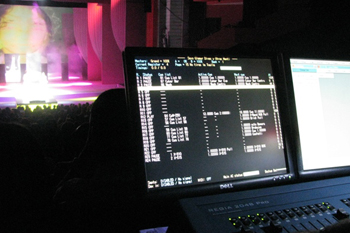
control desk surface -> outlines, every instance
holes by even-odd
[[[350,208],[350,177],[337,178],[287,185],[253,190],[190,198],[180,200],[180,205],[186,219],[184,224],[186,232],[234,232],[278,232],[289,233],[320,229],[336,223],[340,220],[345,218],[349,218]]]

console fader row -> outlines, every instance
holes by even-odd
[[[335,223],[339,220],[349,217],[349,214],[342,208],[336,210],[334,206],[327,202],[319,203],[312,205],[290,208],[262,213],[249,214],[246,216],[239,216],[228,219],[234,227],[233,232],[300,232],[305,231],[320,230]]]
[[[180,223],[183,227],[181,230],[188,232],[233,232],[280,233],[288,233],[318,230],[336,223],[342,219],[349,218],[350,208],[350,177],[337,178],[287,185],[260,189],[215,195],[190,198],[180,200],[180,204],[183,214],[185,222]]]

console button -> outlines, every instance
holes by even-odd
[[[282,224],[271,222],[269,226],[262,228],[265,233],[278,233],[282,232],[283,229],[281,225]]]
[[[229,218],[229,220],[232,224],[233,226],[239,229],[242,227],[242,223],[236,218]]]
[[[346,212],[343,208],[339,208],[334,216],[339,220],[346,219],[344,218],[349,218],[349,213]]]
[[[304,211],[305,214],[310,215],[312,214],[312,211],[306,207],[304,206],[303,206],[299,208],[303,211]]]

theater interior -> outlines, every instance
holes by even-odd
[[[0,222],[3,232],[210,232],[284,232],[348,232],[350,213],[350,161],[347,146],[350,140],[348,127],[350,74],[350,4],[340,0],[46,0],[5,0],[0,3],[0,152],[0,181],[5,185],[0,197],[0,215],[7,215]]]

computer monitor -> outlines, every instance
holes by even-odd
[[[299,175],[303,178],[317,179],[350,174],[350,159],[348,147],[350,140],[350,127],[349,123],[350,105],[350,60],[340,59],[309,58],[285,55],[285,59],[288,88],[288,94],[290,101],[293,128],[295,129],[294,139],[295,145],[295,152],[298,162]]]
[[[291,161],[283,135],[284,131],[279,108],[275,72],[277,57],[273,55],[243,54],[220,50],[153,48],[125,48],[124,55],[126,90],[132,128],[132,149],[140,159],[141,186],[148,197],[180,197],[232,191],[291,182],[294,178]]]

